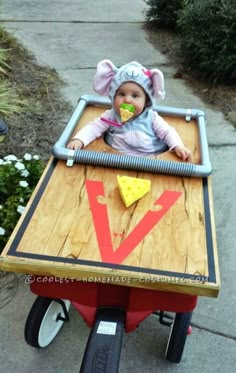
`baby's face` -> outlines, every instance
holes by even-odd
[[[143,110],[145,106],[146,100],[146,96],[145,92],[142,88],[142,87],[137,84],[133,82],[126,82],[121,85],[118,89],[115,95],[114,100],[114,109],[115,109],[117,113],[119,113],[120,107],[120,105],[124,103],[128,104],[133,105],[135,109],[135,113],[134,115],[135,117],[142,113]]]

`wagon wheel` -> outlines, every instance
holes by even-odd
[[[175,363],[179,363],[181,359],[183,352],[188,332],[189,332],[190,323],[192,315],[192,312],[186,312],[184,313],[176,313],[176,314],[175,318],[171,327],[171,331],[169,337],[169,339],[167,345],[166,352],[165,356],[168,361]]]
[[[68,315],[68,311],[70,306],[70,301],[66,300],[60,300],[38,296],[33,304],[26,321],[25,328],[24,336],[27,343],[34,347],[41,348],[48,346],[53,340],[59,332],[63,325],[65,321],[69,321]]]

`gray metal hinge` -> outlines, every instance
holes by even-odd
[[[69,167],[73,166],[74,160],[75,151],[71,149],[68,151],[68,157],[66,165]]]
[[[187,109],[186,112],[185,120],[188,122],[191,121],[192,117],[192,110],[191,109]]]

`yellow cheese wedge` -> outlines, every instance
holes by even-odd
[[[141,198],[147,193],[150,191],[151,187],[151,181],[147,179],[141,179],[125,176],[121,176],[117,175],[117,179],[120,193],[122,199],[126,207],[128,207]]]
[[[132,112],[127,109],[120,108],[120,113],[121,121],[122,123],[127,121],[131,118],[133,117],[134,113],[135,112]]]

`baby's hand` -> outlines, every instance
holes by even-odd
[[[180,146],[176,146],[174,149],[174,151],[178,157],[184,161],[191,161],[191,154],[190,150],[185,147]]]
[[[78,139],[74,139],[72,140],[68,143],[67,148],[74,150],[81,149],[83,146],[84,145],[82,141]]]

